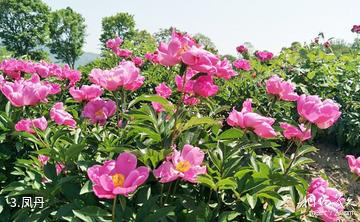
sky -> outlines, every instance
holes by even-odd
[[[134,15],[136,23],[138,29],[144,29],[153,34],[161,28],[176,27],[191,34],[201,33],[209,37],[215,44],[221,54],[236,54],[235,47],[246,42],[251,42],[256,50],[268,50],[276,53],[280,51],[282,47],[289,46],[293,41],[309,42],[322,31],[327,39],[332,37],[350,42],[357,36],[349,30],[355,24],[360,25],[360,0],[180,0],[62,0],[43,0],[54,10],[64,8],[68,6],[83,15],[86,21],[87,29],[86,44],[83,51],[99,53],[100,49],[101,19],[119,12],[127,12]]]

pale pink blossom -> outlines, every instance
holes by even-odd
[[[71,114],[65,111],[64,106],[62,102],[58,102],[54,104],[50,111],[50,116],[52,120],[56,122],[56,124],[61,125],[66,125],[73,128],[76,126],[76,122]]]

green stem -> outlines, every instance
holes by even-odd
[[[164,184],[161,184],[160,193],[160,206],[163,206],[163,196]]]
[[[172,183],[170,183],[167,194],[165,199],[164,204],[166,204],[168,200],[171,195],[171,193]]]
[[[301,144],[300,142],[300,145],[297,145],[296,152],[295,150],[294,156],[291,161],[289,165],[285,171],[284,176],[288,174],[293,164],[297,158],[298,157],[297,154],[298,148],[299,148]]]
[[[113,201],[112,214],[112,222],[116,222],[115,217],[116,205],[116,201],[117,197],[116,195]]]

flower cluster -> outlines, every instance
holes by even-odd
[[[21,131],[27,132],[31,134],[34,134],[35,132],[35,128],[39,130],[44,131],[47,129],[48,124],[46,118],[42,116],[42,117],[34,119],[22,119],[18,122],[15,125],[15,130],[20,132]]]
[[[334,188],[328,188],[328,182],[321,178],[313,179],[307,191],[306,199],[309,205],[313,212],[317,215],[325,222],[335,222],[339,220],[339,214],[344,211],[344,204],[345,200],[342,193]]]
[[[132,193],[148,179],[150,169],[144,166],[137,167],[137,160],[136,156],[130,153],[124,152],[119,155],[116,160],[108,160],[102,165],[95,165],[89,168],[87,171],[88,176],[93,183],[93,192],[100,198],[112,199],[119,195],[127,196]],[[160,178],[159,182],[164,183],[171,182],[179,178],[192,183],[196,183],[198,175],[206,173],[206,167],[202,165],[205,153],[198,148],[187,144],[182,149],[181,153],[174,149],[173,151],[159,167],[152,172],[156,178]]]
[[[69,85],[72,86],[81,79],[81,74],[79,71],[70,69],[70,67],[66,64],[63,68],[56,64],[52,64],[42,61],[37,63],[32,61],[25,60],[9,59],[7,60],[3,60],[0,64],[0,69],[5,75],[10,77],[16,80],[20,80],[23,73],[36,74],[43,78],[54,77],[60,80],[64,80],[65,79],[69,80]]]
[[[113,53],[119,57],[126,58],[130,57],[132,55],[132,51],[127,49],[124,49],[118,48],[122,45],[123,41],[124,40],[119,37],[114,37],[116,38],[107,40],[106,45],[107,48],[111,49]]]
[[[248,48],[247,50],[246,46],[242,45],[240,45],[236,47],[236,51],[241,54],[247,53],[248,52]]]

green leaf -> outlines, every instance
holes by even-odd
[[[66,159],[69,160],[77,160],[78,156],[80,153],[86,146],[85,144],[74,144],[72,145],[67,149],[66,154]]]
[[[166,217],[169,213],[173,212],[176,207],[174,206],[168,206],[170,207],[166,207],[158,209],[155,210],[154,213],[153,213],[145,218],[144,222],[157,222],[161,220]]]
[[[216,190],[216,185],[213,180],[213,179],[210,175],[206,174],[202,174],[202,175],[197,176],[197,181],[201,184],[205,185],[214,190]]]
[[[232,221],[240,215],[241,214],[235,211],[224,211],[226,212],[222,212],[219,216],[218,222],[230,222]]]
[[[80,195],[87,193],[92,192],[92,182],[88,180],[81,189],[80,191]]]
[[[130,108],[136,104],[137,103],[142,101],[155,102],[160,103],[166,111],[166,112],[171,113],[173,112],[174,108],[174,106],[166,99],[160,96],[156,95],[142,95],[133,100],[129,103],[128,108]]]
[[[220,190],[235,190],[237,188],[237,184],[235,180],[231,178],[225,178],[227,179],[222,179],[216,183],[216,187]]]
[[[252,210],[253,208],[254,210],[257,200],[257,198],[255,196],[249,195],[247,192],[246,197],[246,199]]]
[[[181,126],[181,131],[184,131],[196,126],[205,124],[210,125],[215,125],[220,123],[218,121],[213,119],[209,117],[202,117],[200,118],[196,117],[192,117],[182,128]]]
[[[220,134],[218,138],[220,140],[231,139],[242,138],[244,134],[245,133],[241,130],[236,128],[232,128],[230,129],[229,129]]]
[[[300,147],[297,152],[297,156],[302,156],[308,153],[313,152],[317,152],[318,149],[316,147],[308,145],[304,145]]]
[[[77,212],[82,214],[83,215],[87,216],[102,217],[111,216],[111,214],[105,210],[100,208],[96,206],[87,206],[79,210],[76,210]]]

